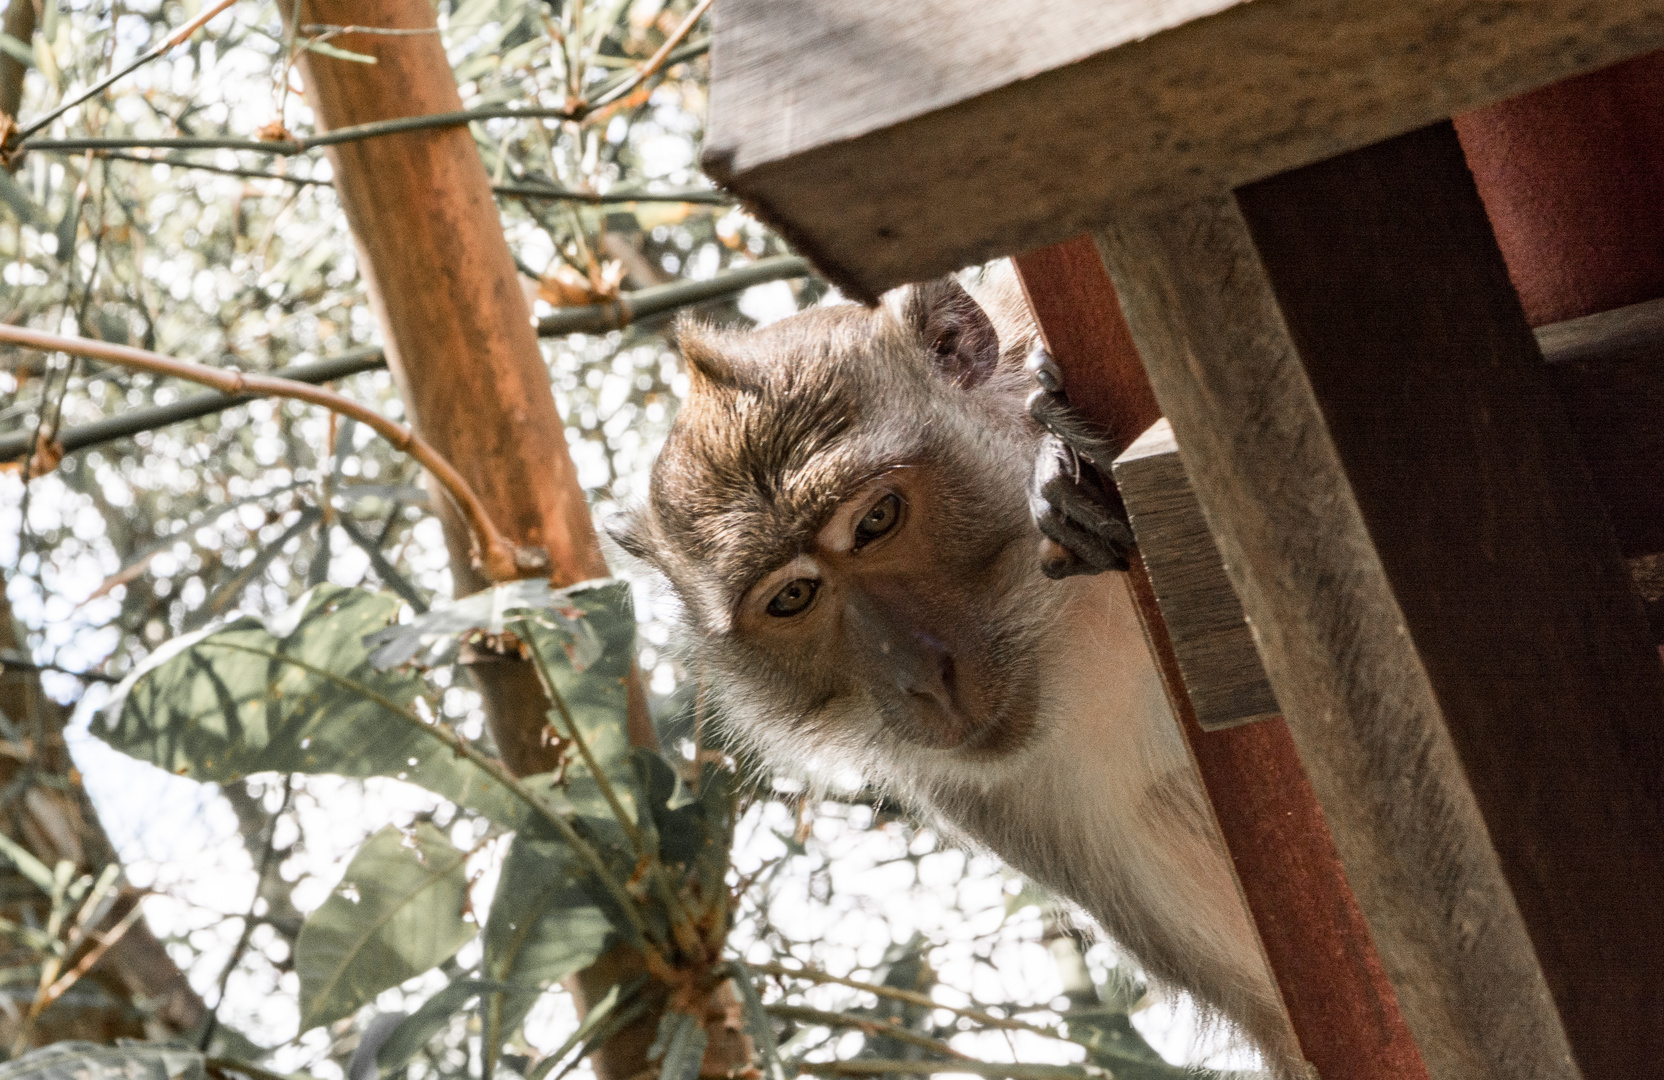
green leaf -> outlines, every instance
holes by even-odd
[[[373,648],[371,663],[381,670],[413,662],[420,666],[434,666],[453,657],[461,639],[475,630],[501,636],[516,618],[512,613],[530,609],[543,611],[547,617],[561,623],[564,630],[577,641],[576,656],[585,667],[601,654],[604,644],[577,612],[571,619],[562,610],[571,610],[567,595],[594,587],[590,584],[579,584],[567,590],[554,590],[545,579],[525,579],[498,585],[456,600],[442,603],[405,624],[387,627],[368,636],[364,644]]]
[[[26,67],[35,67],[35,57],[33,49],[27,44],[12,35],[0,31],[0,51],[4,52]]]
[[[372,666],[362,639],[394,618],[399,602],[392,597],[327,585],[309,590],[293,608],[265,623],[247,616],[213,632],[186,635],[164,645],[118,687],[113,700],[91,727],[93,732],[118,750],[176,773],[205,781],[228,782],[262,771],[406,778],[460,805],[475,809],[510,829],[520,828],[531,810],[485,770],[458,755],[412,710],[425,685],[415,673],[381,671]]]
[[[650,1060],[656,1056],[655,1051],[663,1054],[658,1080],[697,1080],[708,1038],[699,1017],[681,1012],[667,1012],[661,1023],[658,1036],[648,1054]]]
[[[621,999],[621,986],[616,984],[609,988],[600,1001],[587,1010],[578,1027],[558,1049],[544,1056],[528,1076],[526,1080],[541,1080],[571,1052],[587,1039],[614,1011]]]
[[[321,41],[308,41],[303,45],[306,50],[323,56],[365,64],[374,64],[378,62],[376,56],[348,51]]]
[[[84,1041],[65,1041],[41,1048],[0,1066],[0,1080],[207,1080],[203,1055],[195,1051],[172,1046],[135,1044],[113,1047]]]
[[[543,989],[589,964],[603,951],[613,930],[610,920],[582,884],[576,858],[564,844],[520,835],[513,839],[486,922],[482,971],[489,979],[518,988]],[[486,1048],[498,1048],[523,1018],[533,999],[495,993],[485,1002]]]
[[[526,612],[511,625],[532,646],[552,687],[563,703],[598,765],[616,784],[629,778],[626,762],[630,752],[627,728],[628,711],[626,689],[635,655],[635,623],[628,584],[613,581],[576,587],[555,595],[553,604]],[[562,735],[570,734],[558,713],[551,718]]]
[[[449,1023],[452,1017],[478,995],[495,991],[510,991],[514,989],[492,981],[469,979],[459,979],[449,984],[431,997],[413,1013],[403,1019],[388,1036],[376,1053],[376,1062],[379,1072],[385,1075],[403,1066]]]
[[[345,1017],[379,993],[448,959],[477,932],[461,915],[467,898],[466,853],[452,846],[433,825],[423,822],[408,835],[392,825],[371,836],[352,860],[342,882],[307,920],[296,941],[295,964],[300,979],[301,1031]]]
[[[56,886],[56,874],[39,859],[9,837],[0,832],[0,855],[4,855],[20,872],[44,892],[51,894]]]
[[[774,1030],[757,990],[756,976],[743,961],[737,959],[731,962],[734,973],[733,981],[739,990],[744,1008],[744,1021],[763,1066],[764,1080],[787,1080],[785,1070],[779,1056]]]

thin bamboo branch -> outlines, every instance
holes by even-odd
[[[270,140],[258,140],[236,137],[72,137],[49,139],[14,135],[4,144],[3,155],[7,161],[28,150],[68,152],[123,150],[145,148],[179,150],[204,149],[234,149],[280,156],[293,156],[324,147],[405,132],[459,126],[478,120],[523,118],[534,119],[579,120],[599,106],[592,102],[569,107],[535,107],[497,106],[378,121],[345,127],[308,137]],[[638,84],[634,71],[620,81],[603,84],[600,94],[608,103]],[[660,66],[671,65],[701,54],[709,48],[708,40],[689,45],[658,61]],[[50,116],[28,128],[32,134]]]
[[[21,129],[10,142],[24,141],[72,108],[100,93],[120,79],[164,54],[186,40],[209,21],[232,5],[236,0],[222,0],[188,22],[158,46],[137,58],[127,66],[99,81],[77,96],[67,100],[55,109]]]
[[[517,182],[493,185],[493,193],[504,196],[599,205],[652,202],[666,202],[727,206],[735,204],[735,198],[719,190],[691,187],[659,192],[629,188],[597,193],[532,182]],[[105,151],[96,155],[106,159],[148,164],[158,164],[242,178],[274,180],[301,186],[333,187],[333,181],[309,177],[288,175],[255,169],[232,168],[173,156],[153,157],[119,151]]]
[[[50,672],[65,674],[85,682],[100,682],[114,684],[121,682],[121,677],[92,671],[79,671],[53,664],[41,664],[0,649],[0,675],[4,675],[7,671],[15,671],[35,673]]]
[[[797,256],[777,256],[725,272],[705,281],[683,281],[641,289],[605,303],[558,309],[538,320],[539,335],[550,336],[572,333],[602,333],[627,326],[634,322],[690,305],[721,298],[754,285],[780,280],[810,276],[814,271],[807,260]]]
[[[683,21],[644,65],[619,84],[601,92],[592,100],[580,107],[580,112],[586,114],[623,97],[657,73],[676,47],[711,6],[712,0],[699,0]]]
[[[801,1006],[773,1004],[764,1008],[769,1015],[808,1024],[833,1028],[855,1028],[870,1036],[882,1036],[891,1038],[955,1059],[968,1059],[968,1055],[954,1049],[946,1042],[913,1030],[902,1024],[871,1017],[864,1017]]]
[[[1023,1031],[1066,1042],[1075,1041],[1053,1029],[1010,1018],[998,1017],[984,1011],[954,1006],[935,1000],[927,994],[835,975],[812,968],[789,968],[776,962],[752,963],[752,970],[758,973],[813,982],[841,985],[883,997],[929,1008],[945,1010],[991,1028]]]
[[[576,118],[572,108],[494,106],[475,109],[389,119],[344,127],[312,136],[269,140],[256,140],[229,136],[144,138],[140,137],[71,137],[59,139],[25,139],[9,148],[12,153],[31,150],[75,151],[147,148],[166,149],[223,149],[244,150],[278,156],[292,156],[320,148],[372,138],[415,131],[459,126],[480,120],[516,118],[572,120]]]
[[[583,332],[601,333],[684,307],[717,299],[769,281],[809,276],[813,272],[806,260],[793,256],[780,256],[728,271],[706,281],[685,281],[634,291],[606,304],[559,308],[539,320],[539,333],[544,336]],[[62,430],[58,438],[66,454],[228,409],[255,399],[257,394],[231,395],[215,393],[194,395],[168,405],[134,409],[109,418]],[[271,372],[269,376],[304,383],[325,382],[385,366],[385,359],[379,347],[368,347],[312,364],[298,365]],[[0,435],[0,463],[17,460],[33,449],[33,431]]]
[[[228,409],[257,399],[259,395],[252,394],[231,396],[219,393],[202,393],[189,396],[167,405],[127,410],[115,416],[62,430],[57,440],[66,454]],[[323,383],[361,372],[385,368],[385,358],[380,346],[348,351],[324,361],[278,369],[269,373],[273,377],[305,383]],[[33,430],[0,435],[0,463],[17,460],[29,452],[33,444]]]
[[[293,399],[320,406],[362,422],[427,468],[456,502],[475,539],[476,556],[484,573],[494,581],[507,581],[545,567],[547,557],[512,544],[497,530],[484,506],[459,472],[411,429],[386,418],[368,406],[321,387],[270,376],[217,369],[178,360],[136,348],[88,339],[57,335],[18,326],[0,325],[0,341],[50,351],[57,351],[210,386],[229,396],[253,394]]]

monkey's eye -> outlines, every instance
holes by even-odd
[[[789,617],[801,613],[811,604],[818,589],[819,581],[807,578],[794,579],[784,586],[771,600],[766,609],[769,615],[777,617]]]
[[[855,527],[855,547],[858,548],[884,535],[893,529],[900,517],[901,501],[898,495],[890,493],[877,502],[860,520]]]

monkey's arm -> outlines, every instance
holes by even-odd
[[[1060,369],[1043,348],[1036,345],[1025,366],[1037,384],[1027,401],[1028,413],[1047,432],[1040,445],[1029,492],[1030,512],[1043,535],[1051,542],[1042,552],[1042,569],[1048,577],[1056,578],[1128,569],[1128,556],[1135,542],[1123,508],[1111,493],[1100,470],[1108,467],[1110,448],[1100,432],[1069,405]]]

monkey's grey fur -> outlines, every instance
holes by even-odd
[[[951,279],[896,290],[875,310],[849,304],[810,310],[757,331],[727,331],[685,322],[679,332],[693,383],[653,472],[649,502],[611,530],[622,547],[660,570],[681,602],[690,658],[738,735],[778,768],[824,776],[851,767],[892,797],[1080,905],[1158,981],[1183,989],[1248,1036],[1279,1076],[1305,1075],[1209,808],[1169,709],[1121,573],[1049,579],[1042,570],[1042,536],[1030,518],[1029,489],[1046,436],[1024,408],[1033,383],[1022,364],[1036,337],[1026,305],[1007,271],[972,298]]]

